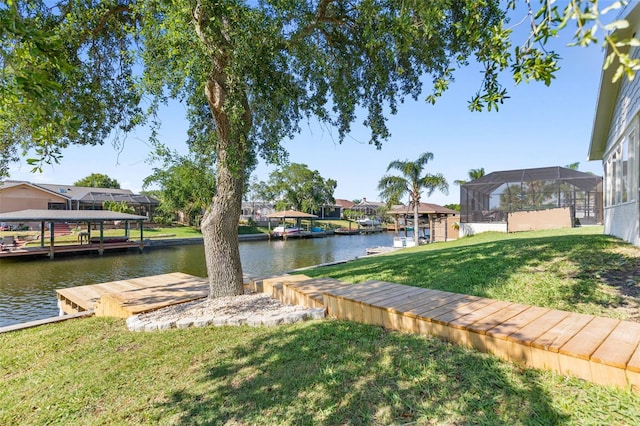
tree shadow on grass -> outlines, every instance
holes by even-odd
[[[379,257],[365,258],[336,267],[320,268],[304,272],[311,276],[325,276],[359,282],[371,279],[392,281],[396,283],[516,302],[563,309],[580,304],[591,304],[606,309],[616,302],[598,289],[598,284],[613,285],[610,278],[616,274],[606,273],[619,269],[621,265],[638,265],[638,258],[606,249],[615,246],[617,240],[607,235],[569,235],[560,237],[508,238],[474,244],[460,245],[435,246],[429,250],[396,253],[389,257]],[[510,280],[515,277],[521,282],[511,287]],[[539,301],[548,300],[548,305]],[[619,274],[626,277],[630,274]]]
[[[338,321],[321,321],[292,326],[264,334],[234,348],[222,358],[209,361],[192,374],[202,374],[197,389],[187,389],[172,393],[166,403],[161,404],[161,412],[173,413],[172,420],[182,424],[403,424],[407,423],[468,424],[521,424],[532,423],[553,424],[565,422],[566,416],[552,407],[550,397],[540,385],[540,373],[532,370],[521,371],[515,366],[490,356],[451,345],[436,339],[385,331],[378,327]]]

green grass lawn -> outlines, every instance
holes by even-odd
[[[389,332],[377,327],[331,320],[309,322],[270,328],[230,327],[186,329],[151,333],[127,332],[122,321],[93,317],[0,336],[0,424],[177,424],[335,425],[340,424],[531,424],[637,424],[640,419],[640,396],[629,391],[602,387],[547,372],[525,369],[484,354],[451,345],[432,338]]]
[[[617,239],[602,234],[602,227],[584,227],[565,230],[556,230],[508,234],[485,233],[451,242],[430,244],[385,255],[374,256],[343,264],[304,271],[305,275],[329,277],[355,283],[373,279],[515,302],[551,308],[618,318],[640,320],[639,300],[640,292],[640,248],[626,244]]]
[[[196,228],[185,226],[177,226],[174,227],[145,228],[143,234],[144,238],[181,238],[202,237],[202,233]],[[78,244],[78,234],[79,230],[75,230],[72,226],[72,233],[67,235],[55,236],[55,244],[71,243]],[[40,231],[0,231],[0,239],[4,236],[12,236],[20,238],[26,236],[40,236]],[[123,227],[122,229],[104,229],[104,236],[121,236],[125,235],[125,231]],[[138,228],[130,229],[130,235],[132,239],[139,239],[140,233]],[[100,236],[99,229],[91,229],[91,236]],[[40,244],[40,240],[30,242],[31,245],[36,244]],[[45,242],[49,243],[49,238],[45,237]],[[82,227],[82,231],[86,231],[86,227]]]
[[[337,320],[313,321],[277,327],[212,327],[136,333],[127,331],[123,320],[91,317],[0,335],[0,424],[231,424],[289,425],[384,424],[466,424],[511,425],[517,424],[640,425],[640,392],[604,387],[545,371],[533,370],[432,338],[386,331],[382,328]],[[637,299],[639,249],[600,234],[602,228],[581,228],[567,231],[480,235],[449,243],[439,243],[309,271],[308,275],[331,276],[355,282],[367,279],[377,279],[555,307],[582,312],[596,312],[610,316],[624,316],[619,306]]]
[[[202,238],[202,232],[194,227],[184,226],[169,227],[145,228],[143,234],[143,238],[160,239],[185,238]],[[78,231],[73,230],[72,234],[55,237],[55,244],[78,244]],[[40,231],[0,231],[0,239],[4,236],[40,236]],[[238,231],[239,234],[252,234],[269,232],[266,228],[261,228],[253,226],[239,226]],[[105,236],[123,236],[125,233],[124,229],[107,229],[103,231]],[[130,229],[130,237],[133,239],[139,239],[140,235],[139,229]],[[100,236],[99,229],[95,229],[91,231],[91,236]],[[28,245],[40,245],[40,240],[28,242]],[[49,238],[45,238],[45,243],[49,244]]]
[[[188,226],[174,226],[172,227],[163,227],[145,228],[143,235],[145,239],[149,238],[154,239],[189,238],[202,237],[201,230]],[[269,233],[269,228],[250,225],[240,225],[238,228],[238,235]],[[78,232],[72,228],[72,234],[55,237],[55,244],[78,244]],[[0,239],[5,236],[22,237],[29,236],[36,237],[40,237],[40,231],[0,231]],[[349,221],[314,221],[314,225],[324,227],[328,229],[336,228],[342,226],[348,226]],[[125,231],[123,227],[122,229],[108,229],[104,230],[104,236],[123,236]],[[139,239],[140,231],[136,228],[130,230],[130,235],[132,239]],[[40,240],[28,242],[27,245],[40,245]],[[94,228],[91,232],[93,236],[99,236],[99,230]],[[45,238],[45,243],[49,244],[49,238]],[[311,223],[305,223],[304,226],[311,226]],[[84,226],[81,230],[87,230]]]

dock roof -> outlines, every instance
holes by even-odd
[[[293,210],[282,211],[273,213],[268,215],[267,217],[272,218],[302,218],[306,219],[315,218],[319,217],[316,215],[302,212]]]
[[[40,221],[68,222],[83,221],[120,221],[133,220],[137,221],[150,219],[146,216],[137,215],[106,210],[57,210],[35,209],[24,210],[4,213],[0,213],[0,222],[17,222]]]
[[[459,213],[458,211],[445,207],[436,204],[428,203],[419,203],[418,214],[440,214],[455,215]],[[413,214],[413,205],[408,205],[406,206],[400,206],[388,211],[387,214],[399,215],[402,214]]]

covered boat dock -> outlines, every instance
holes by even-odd
[[[7,223],[40,223],[40,233],[39,238],[40,246],[4,247],[0,252],[0,258],[9,257],[44,255],[48,255],[50,259],[54,258],[56,253],[82,252],[97,251],[101,256],[107,249],[117,249],[138,248],[141,252],[144,246],[143,231],[144,231],[143,222],[149,220],[147,216],[136,215],[105,210],[56,210],[31,209],[0,214],[0,222]],[[55,225],[64,223],[87,223],[87,231],[78,233],[78,244],[55,245]],[[125,223],[124,235],[116,237],[103,235],[105,222],[120,221]],[[140,239],[136,241],[130,240],[130,222],[139,222]],[[92,237],[91,232],[92,224],[99,224],[98,235]],[[49,234],[49,246],[45,247],[45,234]]]
[[[270,230],[270,238],[282,238],[286,240],[288,238],[298,238],[321,237],[327,236],[323,230],[313,228],[313,220],[319,217],[316,215],[293,210],[287,210],[270,214],[266,217],[270,219],[276,218],[281,220],[282,225],[284,229],[282,233],[275,232],[275,230]],[[290,228],[296,231],[291,233],[287,232],[287,219],[291,219],[295,220],[295,228]],[[302,220],[307,220],[311,222],[311,227],[307,230],[302,230]]]
[[[454,221],[459,221],[459,212],[436,204],[428,203],[418,203],[418,224],[413,223],[414,208],[411,204],[393,209],[386,213],[394,217],[394,222],[393,229],[399,236],[399,230],[404,228],[404,237],[407,238],[408,225],[411,224],[414,230],[413,244],[418,244],[418,238],[422,237],[429,242],[443,241],[447,241],[458,237],[457,231],[453,228]]]

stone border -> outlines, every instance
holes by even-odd
[[[127,328],[131,331],[146,331],[165,330],[173,328],[181,329],[190,327],[219,326],[238,326],[242,325],[255,326],[273,326],[293,323],[313,319],[324,319],[326,316],[326,308],[309,308],[292,312],[268,314],[264,315],[258,314],[248,315],[244,314],[220,316],[208,316],[200,318],[183,318],[176,320],[143,320],[140,315],[136,315],[129,317],[126,321]]]

